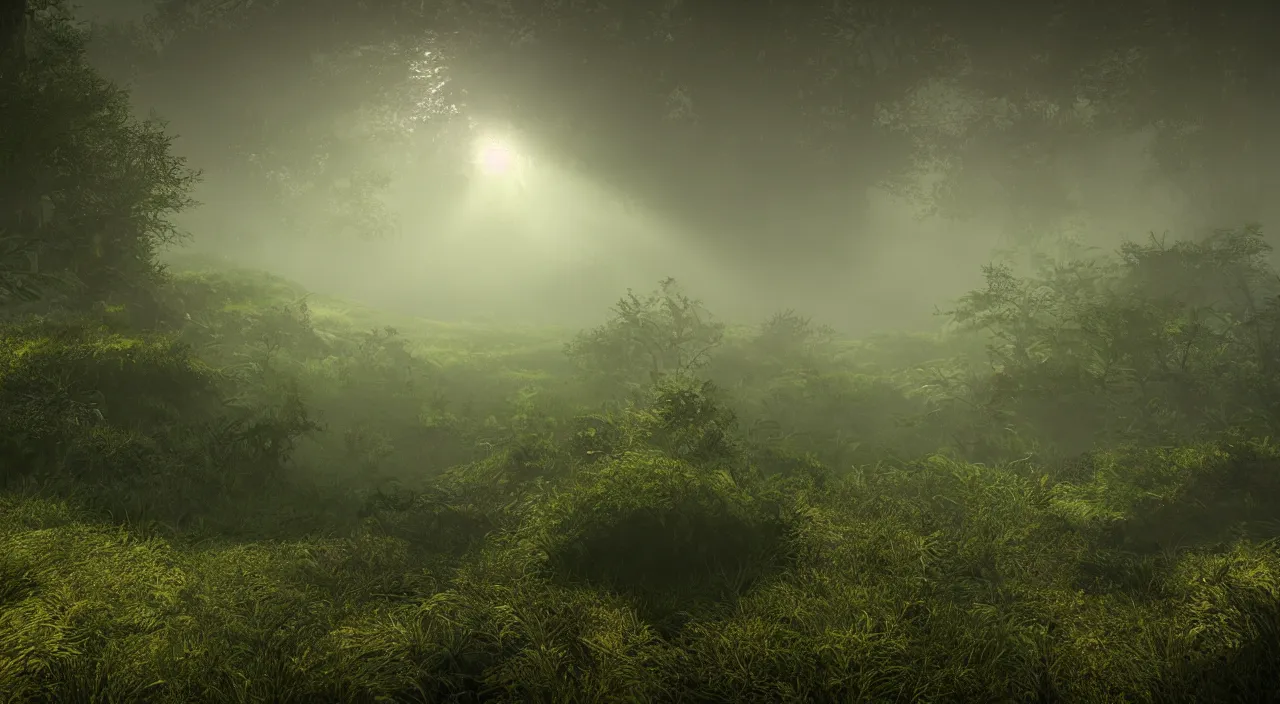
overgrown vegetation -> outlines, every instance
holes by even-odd
[[[753,329],[728,329],[668,280],[649,296],[626,294],[603,325],[569,338],[437,325],[359,310],[260,273],[191,265],[166,275],[153,259],[188,180],[160,133],[126,118],[122,95],[87,72],[68,26],[52,15],[36,26],[43,53],[7,57],[0,95],[0,154],[6,164],[48,175],[4,185],[21,202],[53,201],[48,221],[6,211],[1,224],[19,246],[0,268],[0,700],[16,702],[365,701],[1268,701],[1280,699],[1280,528],[1279,287],[1259,228],[1225,230],[1197,242],[1134,242],[1112,257],[1059,262],[1027,277],[998,266],[952,311],[946,334],[850,341],[789,311]],[[35,162],[66,144],[65,161]]]

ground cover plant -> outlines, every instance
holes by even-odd
[[[1280,444],[1280,287],[1260,227],[1230,228],[1194,241],[1137,240],[1114,254],[1060,261],[1026,274],[992,264],[981,287],[959,300],[938,335],[884,335],[853,341],[788,310],[754,326],[727,326],[675,280],[621,296],[600,326],[583,331],[507,330],[398,317],[314,294],[272,275],[189,258],[165,270],[154,257],[191,175],[169,156],[162,131],[131,119],[118,95],[78,61],[74,34],[50,34],[50,50],[21,72],[0,72],[0,147],[6,160],[43,176],[22,194],[56,193],[52,219],[0,220],[6,255],[0,256],[0,702],[425,702],[1270,701],[1280,699]],[[54,105],[67,120],[21,143],[9,139],[37,107]],[[109,208],[144,213],[93,239],[83,224]],[[85,149],[70,162],[22,163],[44,149]],[[154,160],[119,159],[132,148]]]
[[[958,326],[944,337],[842,341],[790,313],[719,339],[703,365],[626,374],[629,350],[677,344],[665,284],[638,308],[564,343],[565,362],[534,354],[513,334],[507,354],[433,356],[434,331],[361,330],[330,311],[331,303],[253,271],[176,270],[158,295],[186,306],[164,329],[137,329],[110,310],[9,320],[4,326],[0,383],[5,491],[0,516],[0,685],[8,701],[566,701],[1082,701],[1267,700],[1275,695],[1280,567],[1271,375],[1272,293],[1256,230],[1240,229],[1193,243],[1136,245],[1110,260],[1070,264],[1024,280],[999,269],[952,314]],[[1195,296],[1173,284],[1144,295],[1151,260],[1188,274]],[[1256,281],[1244,296],[1203,292],[1216,270],[1229,282]]]

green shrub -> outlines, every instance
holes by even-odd
[[[106,424],[124,430],[155,430],[209,418],[218,409],[217,374],[192,356],[187,347],[166,337],[126,337],[84,324],[45,325],[34,323],[0,329],[0,424],[7,429],[0,445],[11,466],[33,468],[32,464],[55,465],[65,460],[75,437],[92,437],[92,429]]]
[[[1044,440],[1066,455],[1127,442],[1158,444],[1219,436],[1234,427],[1265,433],[1276,429],[1273,394],[1278,382],[1275,359],[1280,328],[1275,306],[1278,280],[1263,256],[1270,249],[1257,226],[1219,232],[1201,241],[1125,245],[1118,260],[1071,261],[1044,270],[1034,277],[1018,278],[1006,267],[986,267],[986,286],[965,296],[950,316],[963,327],[985,331],[992,337],[989,352],[995,371],[988,404],[1006,424]]]
[[[582,580],[635,598],[642,612],[659,621],[699,601],[717,603],[732,599],[758,579],[784,564],[788,520],[779,503],[738,484],[728,472],[708,470],[655,453],[633,452],[580,471],[565,488],[538,499],[523,530],[538,543],[554,573],[572,582]]]
[[[630,291],[618,301],[608,322],[601,326],[581,334],[566,346],[565,352],[583,372],[599,379],[610,391],[639,383],[651,382],[666,374],[687,374],[705,366],[710,360],[710,354],[723,340],[724,324],[714,322],[700,302],[683,293],[674,279],[665,279],[657,290],[643,298]]]
[[[1072,472],[1081,478],[1056,485],[1053,490],[1053,510],[1075,525],[1109,544],[1140,552],[1178,551],[1217,543],[1242,534],[1265,540],[1280,535],[1280,525],[1273,519],[1280,502],[1280,450],[1267,439],[1170,448],[1140,448],[1092,453],[1082,458]]]
[[[0,459],[6,468],[5,481],[11,483],[28,478],[73,495],[89,492],[92,502],[122,520],[163,522],[174,525],[217,510],[225,501],[257,491],[278,478],[297,438],[316,429],[298,395],[285,384],[269,387],[262,401],[226,398],[234,380],[196,359],[186,345],[169,337],[150,335],[124,336],[83,321],[52,323],[37,321],[0,330],[0,423],[7,429],[0,441]]]

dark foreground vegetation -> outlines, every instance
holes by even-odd
[[[602,327],[576,334],[431,325],[321,299],[273,277],[194,261],[167,273],[154,260],[191,180],[159,126],[132,122],[122,95],[84,68],[76,35],[55,22],[34,26],[36,54],[7,57],[0,87],[0,151],[5,202],[0,232],[0,699],[13,702],[776,701],[1264,701],[1280,699],[1280,520],[1280,286],[1258,229],[1231,229],[1194,242],[1132,244],[1114,256],[1059,262],[1028,278],[998,267],[953,309],[947,334],[847,341],[791,312],[749,329],[724,328],[673,283],[619,300]]]

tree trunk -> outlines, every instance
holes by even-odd
[[[29,0],[0,0],[0,72],[8,67],[19,63],[25,58],[26,48],[26,32],[29,10]]]

